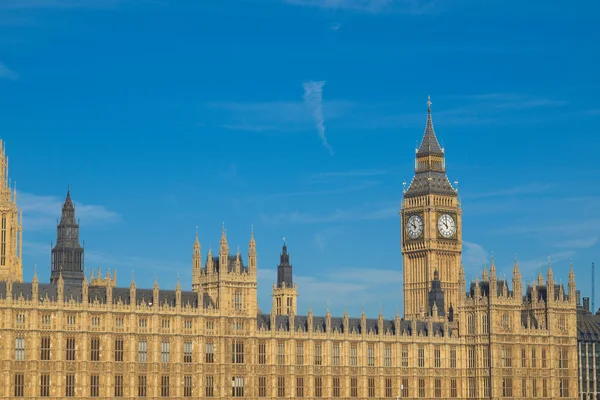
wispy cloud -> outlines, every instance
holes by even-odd
[[[327,148],[331,155],[335,155],[332,148],[328,143],[325,133],[323,110],[323,98],[322,91],[325,81],[310,81],[303,84],[304,90],[304,100],[306,105],[313,115],[318,133],[324,147]]]
[[[549,257],[553,266],[553,270],[558,271],[568,271],[567,269],[562,269],[556,268],[557,265],[572,258],[577,252],[569,249],[568,251],[562,251],[544,255],[540,255],[536,258],[531,258],[524,261],[519,261],[519,265],[522,276],[527,281],[531,281],[537,278],[537,274],[541,269],[544,270],[546,269]],[[555,271],[555,280],[559,281],[567,278],[566,273],[562,276],[557,276]]]
[[[347,171],[325,172],[313,174],[310,178],[311,181],[329,181],[333,179],[342,178],[370,177],[375,176],[381,175],[385,175],[388,171],[384,170],[357,170],[353,171]]]
[[[19,206],[23,208],[25,228],[29,230],[42,230],[55,227],[56,219],[60,217],[64,199],[56,196],[48,196],[19,192],[18,197]],[[110,210],[100,205],[92,205],[75,202],[76,216],[84,221],[87,226],[119,222],[122,218],[117,212]]]
[[[488,252],[480,245],[476,243],[465,241],[463,241],[463,246],[464,250],[462,258],[463,267],[465,271],[466,279],[469,280],[469,276],[478,274],[482,270],[485,260],[489,258]]]
[[[4,0],[0,2],[0,10],[35,9],[62,9],[85,8],[110,8],[125,3],[159,3],[159,0]]]
[[[377,220],[393,218],[397,218],[399,208],[395,205],[390,205],[374,208],[338,209],[331,213],[318,215],[299,211],[286,212],[273,215],[260,215],[263,222],[271,224],[293,223],[302,224],[327,223],[368,220]]]
[[[6,66],[3,62],[0,62],[0,79],[7,79],[14,80],[18,79],[18,75],[13,71]]]
[[[598,236],[590,236],[588,237],[575,239],[567,240],[557,243],[555,247],[571,248],[575,248],[582,249],[589,248],[595,245],[598,241]]]
[[[480,94],[453,96],[452,97],[469,101],[474,101],[479,102],[480,106],[483,106],[495,109],[527,109],[543,107],[557,107],[569,104],[565,101],[552,99],[551,98],[534,96],[525,94],[515,93],[487,93],[483,94]]]
[[[503,201],[508,196],[514,196],[534,194],[546,193],[555,188],[556,188],[556,184],[540,183],[531,183],[531,184],[520,186],[499,190],[484,192],[467,193],[462,195],[463,198],[475,199],[482,198],[496,197],[500,198],[504,198]]]
[[[353,192],[369,190],[380,183],[376,181],[366,181],[356,185],[347,186],[336,188],[317,190],[292,191],[288,192],[281,192],[261,194],[249,197],[252,199],[266,199],[273,198],[292,197],[315,196]]]
[[[412,0],[284,0],[284,2],[292,5],[309,7],[334,10],[341,10],[364,13],[375,14],[391,12],[397,12],[411,14],[424,14],[438,11],[441,6],[445,3],[438,0],[420,0],[416,1]]]
[[[308,304],[313,305],[314,311],[317,315],[325,310],[328,300],[331,304],[335,314],[337,309],[341,311],[345,303],[354,309],[353,315],[359,315],[360,311],[359,307],[364,306],[371,309],[378,309],[380,304],[401,304],[401,290],[403,279],[401,269],[355,268],[331,268],[325,272],[312,276],[296,274],[295,279],[298,286],[299,296],[299,314],[306,314]],[[258,276],[260,287],[270,287],[276,276],[276,271],[261,269]],[[395,309],[386,309],[386,315],[390,316],[395,313]],[[266,308],[263,312],[269,312]]]

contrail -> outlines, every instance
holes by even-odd
[[[326,81],[310,81],[303,84],[304,90],[304,101],[312,113],[315,120],[318,133],[323,145],[328,149],[331,155],[335,155],[332,147],[328,144],[325,132],[324,119],[322,109],[322,89]]]

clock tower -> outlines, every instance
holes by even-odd
[[[427,316],[432,312],[428,300],[434,278],[438,280],[445,299],[444,304],[436,307],[444,307],[446,316],[450,307],[456,307],[459,290],[459,276],[462,248],[461,212],[457,190],[451,184],[446,176],[445,154],[438,141],[434,131],[431,113],[431,102],[428,98],[427,122],[424,135],[420,146],[416,151],[415,174],[408,188],[404,192],[400,213],[401,219],[401,247],[403,256],[404,310],[405,318],[418,317],[423,311]]]

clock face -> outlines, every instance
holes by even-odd
[[[410,238],[413,239],[420,237],[423,231],[423,222],[421,217],[417,215],[413,215],[408,219],[407,224],[407,232]]]
[[[446,238],[451,238],[456,232],[456,224],[452,216],[448,214],[443,214],[438,221],[438,229],[441,235]]]

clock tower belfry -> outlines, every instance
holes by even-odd
[[[439,279],[445,300],[442,306],[447,316],[450,307],[456,308],[459,291],[459,276],[462,248],[462,239],[461,212],[457,189],[452,186],[446,175],[445,154],[436,137],[433,126],[431,112],[431,102],[428,97],[427,123],[420,147],[416,149],[415,174],[408,188],[404,192],[400,213],[401,219],[401,246],[403,258],[404,304],[405,319],[417,317],[423,312],[427,315],[431,314],[428,297],[434,277]]]

